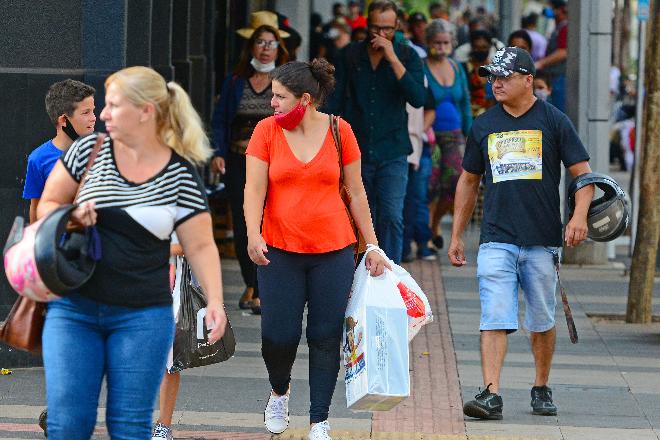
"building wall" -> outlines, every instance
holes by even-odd
[[[35,147],[54,136],[54,130],[45,112],[44,99],[47,89],[52,83],[68,78],[79,80],[96,87],[96,115],[100,113],[104,101],[103,82],[110,73],[127,66],[136,65],[152,66],[168,80],[176,80],[188,91],[195,106],[205,121],[209,122],[215,90],[214,74],[216,6],[221,0],[128,0],[105,2],[100,8],[98,0],[63,0],[38,2],[38,14],[33,0],[14,0],[10,2],[0,2],[0,15],[3,21],[3,30],[0,34],[0,110],[4,116],[0,120],[0,150],[4,154],[0,166],[0,202],[4,215],[0,217],[0,236],[4,241],[16,215],[26,216],[29,204],[21,198],[28,155]],[[0,346],[0,354],[5,366],[18,366],[39,363],[37,359]],[[4,276],[0,276],[0,320],[4,319],[17,295],[9,286]],[[96,129],[103,130],[103,125],[99,118]]]

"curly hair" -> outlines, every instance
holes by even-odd
[[[53,125],[57,126],[57,121],[60,116],[64,114],[71,117],[76,109],[78,104],[86,98],[94,95],[96,91],[94,87],[72,79],[68,79],[52,84],[49,88],[45,98],[45,103],[46,111]]]

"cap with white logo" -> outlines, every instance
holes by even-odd
[[[507,77],[511,75],[515,72],[521,73],[527,75],[536,75],[536,69],[531,56],[526,50],[516,47],[506,47],[497,51],[493,57],[490,64],[480,67],[478,72],[480,76],[484,76],[493,75],[503,77]]]

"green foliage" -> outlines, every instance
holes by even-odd
[[[421,12],[427,16],[428,19],[429,15],[429,6],[434,0],[404,0],[400,2],[400,3],[405,11],[409,13],[414,12]]]

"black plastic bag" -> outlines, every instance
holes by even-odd
[[[173,364],[169,371],[171,373],[177,372],[184,369],[210,365],[228,360],[234,355],[236,344],[232,328],[228,319],[223,337],[214,344],[208,344],[208,330],[205,323],[206,301],[205,295],[193,276],[190,266],[185,258],[181,258],[180,304],[177,321],[173,352]]]

